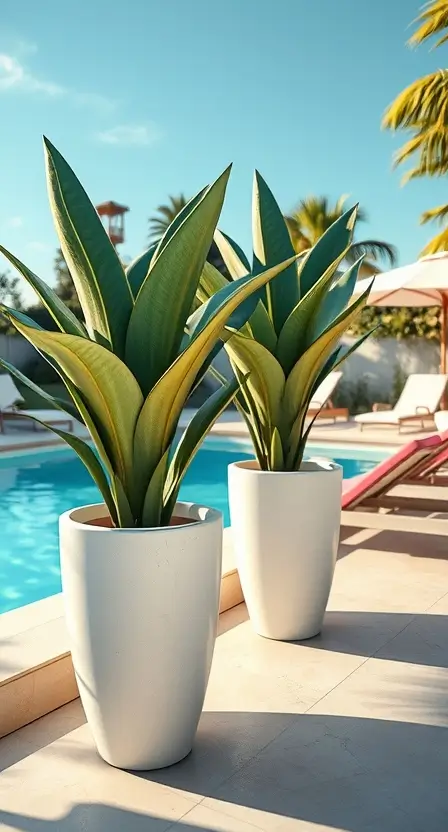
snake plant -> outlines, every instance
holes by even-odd
[[[235,402],[247,424],[261,470],[270,471],[294,471],[300,469],[311,424],[307,415],[309,406],[322,380],[361,344],[366,334],[350,347],[340,345],[341,338],[366,304],[369,290],[352,300],[362,258],[341,274],[340,267],[350,247],[356,216],[356,206],[344,213],[298,261],[292,261],[294,252],[285,221],[272,193],[261,176],[255,172],[252,213],[253,247],[252,267],[242,249],[232,240],[217,230],[214,240],[233,279],[238,280],[250,273],[255,274],[289,258],[290,264],[277,279],[260,291],[258,305],[246,323],[237,331],[230,321],[225,329],[224,344],[234,375],[240,386]],[[224,278],[207,263],[196,295],[202,302],[223,290]]]
[[[45,425],[75,449],[99,489],[116,527],[154,527],[169,524],[185,471],[210,426],[237,393],[238,385],[234,379],[213,394],[195,414],[176,445],[175,438],[181,412],[191,391],[200,381],[214,356],[225,323],[239,330],[258,304],[256,292],[292,262],[294,252],[286,263],[279,262],[227,284],[205,302],[198,305],[195,295],[221,211],[230,169],[192,199],[176,218],[159,242],[124,269],[93,205],[69,165],[49,141],[45,140],[47,180],[50,203],[61,248],[75,285],[84,319],[79,321],[53,290],[11,253],[0,246],[0,250],[28,282],[51,315],[59,331],[46,331],[24,314],[2,305],[1,310],[20,334],[26,338],[58,372],[67,390],[67,400],[53,398],[6,361],[0,361],[2,367],[53,405],[85,423],[95,448],[78,436],[51,425]]]

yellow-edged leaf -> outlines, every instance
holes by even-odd
[[[247,376],[246,385],[263,426],[279,426],[281,422],[282,402],[285,386],[285,377],[282,367],[275,357],[264,347],[253,339],[246,337],[240,333],[236,333],[225,345],[225,349],[234,364],[242,374]]]
[[[30,380],[20,374],[18,370],[3,362],[4,367],[31,389],[43,396],[44,400],[50,398],[58,408],[67,412],[75,418],[80,418],[88,429],[98,451],[100,457],[110,477],[113,477],[114,467],[107,453],[102,439],[98,428],[77,387],[63,372],[56,361],[50,358],[48,354],[42,353],[47,361],[59,374],[74,405],[67,407],[67,403],[55,398],[54,400],[46,394],[41,392]],[[43,331],[34,321],[24,314],[0,305],[0,309],[14,327],[23,335],[20,325],[24,325],[32,330]]]
[[[294,252],[287,226],[281,211],[269,187],[259,172],[255,170],[253,189],[252,214],[252,227],[254,258],[254,266],[261,264],[261,268],[268,267],[291,256]],[[275,331],[279,333],[291,309],[298,301],[300,297],[300,287],[297,272],[297,265],[294,261],[289,268],[285,270],[279,280],[266,287],[266,306]]]
[[[273,427],[270,452],[270,471],[282,471],[284,468],[284,455],[281,437],[278,428]]]
[[[230,167],[207,189],[166,243],[156,251],[147,275],[137,295],[129,323],[126,340],[126,361],[137,379],[145,395],[150,391],[177,356],[181,345],[186,322],[191,310],[199,281],[222,207],[230,171]]]
[[[48,190],[51,208],[62,251],[74,283],[84,315],[88,332],[92,338],[113,349],[117,355],[123,356],[127,329],[133,305],[133,296],[122,265],[97,212],[73,171],[57,149],[45,137],[45,144]]]
[[[135,434],[135,458],[149,480],[157,464],[172,441],[180,414],[196,377],[206,358],[217,342],[228,319],[239,304],[290,265],[291,261],[287,261],[245,281],[244,285],[238,287],[235,282],[235,292],[219,305],[212,316],[192,340],[189,345],[162,377],[148,395],[138,418]]]
[[[241,278],[250,272],[250,265],[242,249],[227,235],[222,232],[217,228],[214,235],[214,240],[231,277],[235,279]]]
[[[81,420],[81,415],[71,401],[66,401],[57,397],[54,397],[48,392],[32,381],[19,370],[4,359],[0,358],[0,366],[4,368],[7,373],[16,377],[18,381],[25,386],[42,399],[47,402],[50,406],[69,414],[74,419]]]
[[[111,488],[104,471],[95,453],[87,443],[73,433],[60,429],[53,424],[49,424],[34,416],[28,412],[23,416],[49,430],[62,439],[74,450],[85,466],[100,492],[110,513],[113,523],[117,524],[118,518],[116,506],[112,495]]]
[[[149,528],[158,526],[162,523],[163,505],[163,496],[170,448],[168,448],[157,465],[147,488],[144,500],[142,514],[142,526]]]
[[[178,443],[170,463],[164,487],[164,509],[163,513],[164,523],[168,523],[171,517],[183,477],[198,448],[215,421],[230,403],[238,391],[238,382],[234,379],[213,393],[196,412],[185,429]]]
[[[347,253],[348,247],[338,254],[338,256],[291,311],[279,335],[275,354],[287,374],[291,371],[300,354],[304,351],[312,339],[313,322],[329,293],[329,288],[334,280],[334,276],[339,265]],[[341,312],[339,308],[337,314]]]
[[[132,511],[123,485],[118,476],[114,474],[111,479],[112,483],[112,489],[117,510],[118,520],[118,524],[120,528],[132,528],[138,525],[136,518]]]
[[[33,289],[62,332],[87,337],[87,333],[84,326],[58,296],[55,291],[35,274],[23,263],[9,251],[0,245],[0,251],[19,272]]]
[[[321,369],[327,361],[344,333],[359,314],[366,303],[371,286],[345,310],[319,338],[313,343],[297,362],[286,381],[284,400],[284,414],[286,422],[286,427],[290,429],[290,437],[288,450],[287,465],[300,437],[310,398],[316,379]]]
[[[15,320],[15,327],[41,352],[51,357],[61,369],[63,374],[77,389],[81,394],[106,446],[107,452],[112,461],[115,472],[128,487],[132,481],[133,457],[133,438],[135,426],[143,401],[143,397],[138,384],[130,371],[120,359],[108,350],[95,342],[75,336],[33,329]]]

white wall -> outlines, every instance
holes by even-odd
[[[20,371],[24,369],[30,360],[37,358],[36,352],[29,342],[21,336],[17,335],[10,335],[0,334],[0,357],[17,367]]]
[[[428,341],[420,338],[401,340],[390,338],[376,338],[372,337],[366,340],[357,351],[350,356],[342,366],[344,380],[350,384],[356,384],[360,379],[364,379],[371,390],[388,398],[398,367],[406,375],[413,373],[425,373],[438,372],[440,350],[438,342]],[[223,349],[214,362],[221,373],[229,377],[231,371],[226,354]],[[343,342],[350,345],[355,339],[347,338]],[[210,379],[210,385],[215,386],[216,382]]]
[[[428,341],[421,338],[398,340],[391,338],[377,338],[372,337],[364,342],[356,352],[352,354],[341,367],[344,374],[344,380],[350,383],[355,383],[363,376],[373,389],[380,392],[388,392],[396,374],[398,367],[406,375],[413,373],[436,373],[439,369],[439,362],[440,350],[438,342]],[[354,339],[345,338],[345,344],[353,343]]]
[[[413,373],[437,372],[439,368],[439,343],[417,338],[402,340],[387,338],[376,339],[372,337],[363,343],[360,348],[342,365],[344,381],[352,385],[363,378],[371,391],[388,398],[398,367],[406,375]],[[11,336],[1,334],[0,339],[0,357],[22,370],[30,360],[37,357],[35,350],[22,336]],[[223,349],[214,362],[221,373],[230,378],[231,372],[226,354]],[[206,382],[211,389],[219,385],[209,375]],[[345,344],[353,343],[353,339],[345,338]]]

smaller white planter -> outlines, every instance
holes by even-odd
[[[236,463],[229,466],[229,496],[232,536],[239,576],[252,624],[259,635],[276,640],[299,640],[313,637],[320,632],[332,582],[336,560],[340,527],[342,476],[342,467],[330,461],[317,459],[304,462],[299,472],[262,472],[256,461]]]
[[[103,505],[88,506],[67,512],[60,517],[60,544],[63,593],[73,660],[82,703],[100,755],[111,765],[124,769],[146,770],[165,767],[178,762],[190,752],[203,705],[211,665],[217,626],[221,578],[222,534],[222,516],[219,511],[191,504],[177,503],[175,516],[196,522],[156,529],[111,529],[91,524],[108,513]]]
[[[448,413],[447,409],[442,411],[439,411],[434,414],[434,419],[438,432],[445,432],[448,428]]]

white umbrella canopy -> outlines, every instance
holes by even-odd
[[[446,373],[447,363],[446,356],[448,321],[448,252],[443,252],[425,257],[412,264],[379,274],[375,277],[369,297],[369,305],[392,307],[408,307],[441,306],[441,356],[440,369],[442,373]],[[357,282],[356,295],[367,289],[372,280],[370,277]]]

